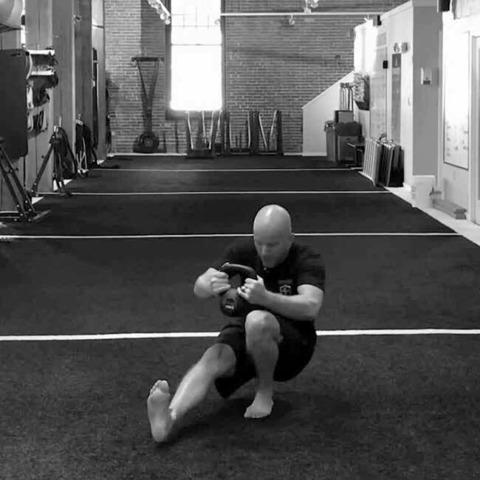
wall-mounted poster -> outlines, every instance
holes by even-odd
[[[444,162],[465,169],[469,169],[469,33],[458,32],[448,28],[444,32],[443,56],[444,78]]]

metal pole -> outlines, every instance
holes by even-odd
[[[306,16],[310,17],[315,16],[371,16],[380,15],[386,12],[372,11],[330,11],[328,12],[313,12],[309,13],[301,12],[243,12],[221,13],[220,16],[223,17],[267,17],[290,16]]]

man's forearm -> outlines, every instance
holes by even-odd
[[[318,315],[318,307],[316,303],[305,298],[304,296],[300,295],[287,296],[267,291],[263,306],[269,310],[285,317],[297,320],[312,320]]]

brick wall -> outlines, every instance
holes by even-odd
[[[297,16],[294,26],[289,26],[287,15],[275,17],[226,17],[225,22],[225,107],[232,113],[233,135],[241,131],[248,109],[260,110],[265,128],[269,128],[275,108],[282,110],[284,152],[302,152],[302,106],[353,69],[353,27],[364,21],[362,16]],[[110,109],[112,129],[115,133],[117,152],[131,152],[134,140],[143,130],[141,87],[138,71],[131,59],[134,55],[165,56],[164,25],[146,0],[105,0],[106,63],[110,86]],[[157,82],[154,106],[153,131],[162,139],[165,134],[168,152],[176,152],[175,122],[165,120],[165,67],[161,65]],[[301,0],[269,0],[262,2],[255,0],[225,0],[225,12],[280,12],[301,11]],[[322,0],[322,9],[387,11],[405,2],[405,0]],[[180,153],[185,150],[184,123],[178,122]]]

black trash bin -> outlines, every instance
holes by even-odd
[[[338,123],[335,125],[336,147],[336,162],[355,162],[355,149],[348,145],[350,143],[355,143],[359,141],[362,135],[362,125],[357,122],[348,122],[344,123]]]

